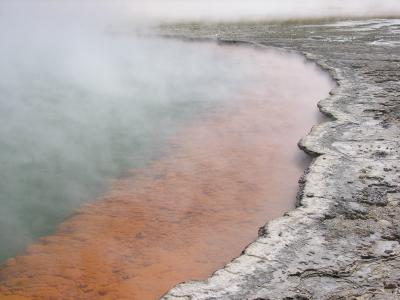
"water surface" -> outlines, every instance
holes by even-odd
[[[299,178],[308,162],[307,158],[296,146],[298,140],[306,134],[319,118],[316,106],[317,101],[326,97],[333,84],[327,75],[301,57],[295,55],[245,47],[201,44],[223,53],[224,57],[233,57],[237,64],[234,68],[244,64],[252,67],[252,72],[236,86],[234,94],[226,94],[224,100],[217,102],[189,118],[167,136],[160,155],[150,163],[127,170],[122,177],[115,178],[104,193],[94,201],[81,207],[78,212],[63,222],[55,233],[42,238],[29,246],[24,254],[8,260],[0,270],[0,297],[7,299],[15,296],[44,299],[157,299],[173,286],[182,281],[203,279],[241,253],[244,247],[256,238],[258,227],[294,208]],[[96,150],[103,151],[100,145]]]
[[[0,52],[0,153],[0,261],[15,255],[36,238],[51,233],[59,223],[81,204],[94,199],[108,188],[108,181],[120,175],[129,168],[145,166],[159,155],[166,138],[184,123],[208,108],[229,98],[249,77],[251,70],[236,57],[225,55],[219,48],[174,41],[129,37],[99,33],[89,34],[86,30],[72,34],[80,43],[70,43],[70,36],[65,42],[56,37],[44,38],[36,48],[24,35],[6,38]],[[21,51],[22,46],[30,51]]]

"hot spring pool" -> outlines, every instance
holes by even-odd
[[[14,74],[13,66],[1,61],[9,70],[10,76],[0,82],[0,135],[1,190],[0,199],[0,259],[9,258],[0,270],[0,298],[14,295],[46,299],[64,297],[69,299],[107,297],[114,299],[156,299],[180,281],[204,278],[236,256],[257,236],[257,229],[268,221],[294,208],[299,179],[309,159],[295,145],[319,119],[316,103],[327,96],[334,84],[328,76],[303,58],[293,54],[251,47],[112,36],[107,38],[107,46],[93,57],[93,49],[79,50],[79,55],[67,64],[62,51],[53,57],[54,65],[42,65],[48,58],[39,51],[34,63],[18,65],[18,74]]]

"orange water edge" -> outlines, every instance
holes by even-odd
[[[227,55],[241,55],[257,69],[258,79],[243,87],[238,94],[189,122],[168,141],[166,154],[143,169],[131,170],[122,178],[115,180],[107,193],[92,203],[84,205],[77,213],[62,223],[54,234],[40,239],[29,247],[25,254],[9,260],[0,270],[0,299],[157,299],[176,284],[183,281],[203,279],[241,253],[244,247],[256,238],[258,227],[294,208],[299,179],[309,160],[296,146],[299,139],[306,134],[319,117],[316,106],[317,101],[326,97],[333,85],[329,78],[311,64],[296,56],[242,47],[224,46]]]

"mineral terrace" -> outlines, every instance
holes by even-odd
[[[400,20],[381,20],[377,20],[315,24],[268,24],[256,23],[197,25],[169,25],[161,29],[161,34],[191,38],[209,38],[227,42],[247,42],[301,52],[327,70],[338,83],[328,99],[322,100],[319,104],[320,111],[329,116],[330,120],[315,126],[305,138],[299,142],[300,148],[315,157],[301,181],[297,209],[270,223],[259,230],[259,238],[245,249],[242,255],[204,281],[183,283],[172,289],[163,299],[168,300],[213,299],[400,299],[400,151],[399,147],[400,125]]]

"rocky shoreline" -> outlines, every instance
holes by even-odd
[[[331,73],[338,85],[331,93],[330,97],[321,101],[318,108],[332,119],[314,127],[308,135],[299,142],[300,148],[316,157],[301,180],[297,209],[259,229],[259,238],[245,249],[242,255],[204,281],[183,283],[177,286],[164,296],[164,300],[191,299],[399,299],[400,295],[400,134],[400,70],[400,20],[379,20],[331,23],[333,24],[265,24],[261,23],[172,25],[161,28],[161,34],[194,38],[211,38],[227,42],[243,41],[301,52]]]

